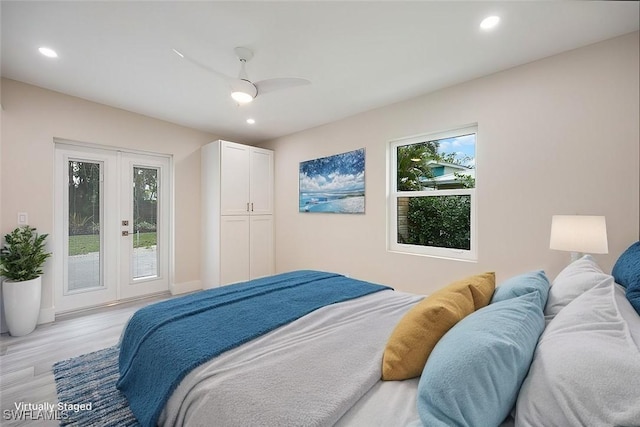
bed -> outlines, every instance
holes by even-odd
[[[551,284],[543,271],[531,271],[511,278],[496,286],[493,274],[487,273],[456,281],[426,298],[332,273],[313,271],[291,272],[237,285],[232,285],[162,302],[139,311],[130,321],[121,340],[119,387],[141,425],[234,426],[490,426],[494,425],[551,426],[640,426],[640,241],[620,256],[612,276],[603,272],[592,257],[587,255],[566,267]]]

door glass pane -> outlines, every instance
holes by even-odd
[[[101,205],[100,182],[100,163],[80,161],[68,161],[68,168],[69,213],[68,222],[68,262],[67,266],[68,278],[68,291],[75,291],[102,286],[101,263],[101,232],[100,221]]]
[[[158,185],[159,171],[155,168],[133,167],[133,206],[134,224],[132,244],[132,267],[133,279],[149,278],[158,276],[157,222],[158,218]]]

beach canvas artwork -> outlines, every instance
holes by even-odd
[[[299,172],[299,212],[315,212],[361,214],[365,212],[365,148],[322,158],[301,162]]]

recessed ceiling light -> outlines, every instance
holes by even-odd
[[[58,56],[56,52],[52,49],[45,47],[41,47],[38,49],[41,54],[50,58],[57,58]]]
[[[481,29],[488,30],[494,28],[499,22],[501,17],[497,16],[490,16],[484,19],[483,19],[480,25]]]
[[[255,124],[255,120],[251,118],[249,118],[245,121],[249,124]]]

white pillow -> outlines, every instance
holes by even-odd
[[[631,335],[631,328],[638,328],[638,315],[632,325],[622,314],[621,304],[631,305],[627,301],[616,298],[616,287],[612,277],[577,298],[560,312],[548,325],[539,341],[529,372],[520,390],[516,406],[515,424],[523,427],[552,426],[640,426],[640,386],[640,352]]]
[[[571,263],[560,272],[552,284],[544,311],[545,317],[547,324],[566,306],[577,297],[613,276],[604,273],[593,258],[589,255],[585,255],[581,258]]]

